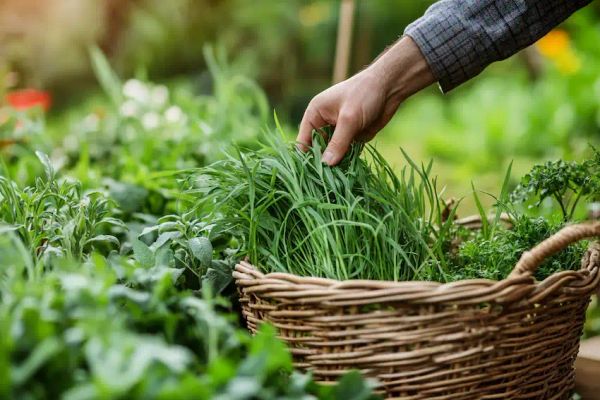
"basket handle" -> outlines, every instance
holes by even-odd
[[[533,274],[537,268],[545,259],[567,247],[567,246],[583,239],[595,237],[600,237],[600,221],[596,221],[566,226],[550,237],[546,239],[530,250],[524,252],[509,277],[514,277],[526,274]]]

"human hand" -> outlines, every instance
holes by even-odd
[[[318,129],[328,125],[335,126],[334,132],[323,155],[323,162],[332,166],[340,162],[353,141],[370,141],[389,121],[403,100],[434,81],[426,61],[413,41],[408,37],[404,37],[372,64],[367,68],[352,77],[325,90],[312,99],[304,114],[297,139],[299,146],[304,149],[312,144],[312,129]]]

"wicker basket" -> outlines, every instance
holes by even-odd
[[[298,368],[311,371],[318,382],[331,382],[352,368],[378,380],[378,390],[389,398],[406,399],[569,399],[574,385],[574,364],[590,295],[599,287],[600,246],[594,244],[584,257],[580,271],[561,271],[540,282],[533,281],[533,272],[542,260],[578,240],[600,236],[600,222],[569,226],[524,254],[509,277],[503,281],[468,280],[444,284],[433,282],[397,282],[352,280],[342,282],[328,279],[303,277],[282,273],[262,274],[245,261],[238,264],[234,273],[248,329],[254,333],[261,322],[269,322],[277,328],[281,339],[288,343]]]

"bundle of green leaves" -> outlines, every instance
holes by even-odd
[[[598,152],[593,159],[567,165],[562,161],[534,167],[513,193],[509,196],[510,168],[498,199],[496,217],[491,222],[474,190],[483,223],[482,230],[471,232],[453,223],[455,209],[446,210],[431,176],[431,165],[419,167],[406,156],[408,164],[397,176],[375,148],[354,144],[339,167],[329,168],[320,161],[327,133],[315,134],[313,145],[305,154],[275,135],[260,150],[243,152],[201,169],[190,193],[199,197],[197,208],[208,213],[213,229],[231,234],[241,242],[241,254],[265,272],[288,272],[302,276],[326,277],[340,280],[355,279],[452,281],[475,278],[500,280],[508,276],[522,254],[561,229],[572,215],[579,199],[594,199],[597,193]],[[583,242],[572,246],[545,261],[537,270],[536,277],[541,280],[557,271],[577,267],[588,243]],[[531,215],[518,207],[521,201],[531,204],[537,195],[541,200],[550,196],[565,213],[559,220]],[[512,220],[512,229],[506,229],[500,217],[502,211],[508,213]]]
[[[443,208],[434,180],[430,178],[431,165],[419,167],[412,163],[397,176],[375,148],[355,144],[338,167],[331,168],[322,163],[321,154],[326,142],[321,135],[315,133],[312,149],[304,153],[278,135],[273,135],[261,149],[240,153],[201,169],[191,193],[198,196],[198,207],[209,213],[208,219],[221,231],[229,232],[242,243],[242,255],[248,256],[251,262],[266,271],[283,271],[305,276],[316,276],[343,280],[350,279],[406,280],[430,279],[442,275],[445,260],[444,249],[452,226],[451,218],[444,223]]]

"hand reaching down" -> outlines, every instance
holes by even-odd
[[[323,156],[323,162],[332,166],[338,164],[353,141],[369,141],[389,122],[403,100],[435,81],[424,58],[415,43],[408,37],[404,37],[367,68],[352,77],[325,90],[312,99],[306,110],[301,123],[297,141],[300,147],[311,146],[312,130],[329,125],[336,127]]]

